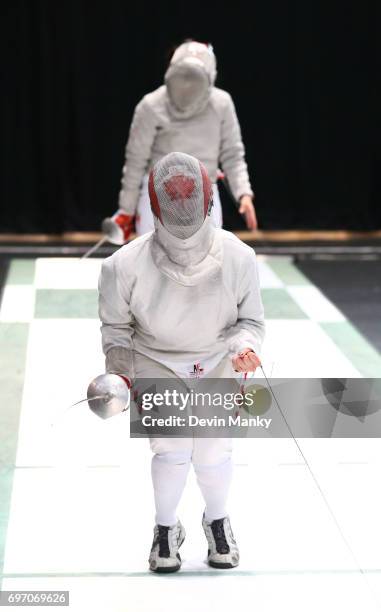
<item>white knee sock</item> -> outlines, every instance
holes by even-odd
[[[197,478],[198,484],[200,488],[206,505],[205,516],[206,520],[210,522],[227,516],[227,511],[226,507],[229,490],[232,478],[232,459],[230,457],[218,465],[205,465],[195,464],[194,467]]]
[[[177,523],[176,510],[184,489],[190,465],[191,452],[183,451],[185,452],[172,452],[157,454],[153,455],[151,468],[154,491],[156,514],[155,520],[158,525],[171,526]]]

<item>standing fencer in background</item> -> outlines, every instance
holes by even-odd
[[[244,216],[248,229],[255,230],[258,226],[253,202],[254,196],[248,174],[240,128],[233,101],[229,93],[214,86],[216,75],[216,59],[211,45],[190,41],[182,44],[176,49],[165,75],[165,84],[142,98],[135,110],[128,139],[119,200],[119,207],[123,221],[126,240],[135,223],[136,232],[140,235],[153,229],[154,225],[147,190],[148,173],[159,159],[172,151],[182,151],[194,156],[204,164],[213,183],[214,207],[211,216],[216,227],[222,227],[222,213],[217,184],[217,169],[221,166],[235,200],[239,203],[239,212]]]
[[[158,161],[149,175],[149,194],[155,229],[121,248],[103,263],[99,284],[99,312],[102,323],[102,337],[107,372],[121,375],[133,384],[134,378],[189,378],[196,370],[199,376],[213,378],[232,378],[235,372],[253,372],[260,363],[258,356],[264,334],[264,317],[254,251],[229,232],[215,228],[210,219],[213,202],[212,184],[203,165],[195,157],[175,152]],[[208,562],[212,567],[229,568],[239,565],[239,552],[232,533],[226,507],[228,492],[232,474],[232,440],[225,438],[176,438],[168,436],[149,440],[153,452],[152,473],[156,510],[156,523],[152,548],[149,559],[150,569],[159,572],[177,571],[182,563],[178,551],[186,532],[175,515],[192,462],[206,505],[202,523],[208,543]]]

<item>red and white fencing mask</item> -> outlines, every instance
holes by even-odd
[[[174,152],[167,155],[156,163],[149,176],[149,195],[153,214],[159,220],[169,233],[178,238],[186,239],[196,233],[204,223],[206,216],[210,214],[212,203],[212,186],[206,170],[202,163],[192,156],[178,152]]]

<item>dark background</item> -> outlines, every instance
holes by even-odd
[[[247,150],[247,159],[257,198],[257,210],[262,229],[376,229],[381,227],[380,186],[380,100],[378,77],[380,70],[380,26],[378,2],[267,1],[255,2],[135,2],[111,0],[107,2],[14,0],[2,3],[1,61],[2,65],[1,139],[2,157],[0,232],[57,232],[75,230],[98,230],[102,217],[115,211],[126,140],[134,106],[144,94],[162,84],[169,49],[187,37],[213,42],[219,69],[217,85],[231,92],[236,105]],[[230,206],[226,218],[229,227],[239,227],[240,219]]]

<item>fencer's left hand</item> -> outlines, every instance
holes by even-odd
[[[238,372],[253,372],[262,364],[259,358],[253,350],[249,348],[247,348],[232,357],[232,365],[234,370]]]
[[[253,231],[257,230],[258,224],[255,210],[253,202],[253,197],[249,195],[245,195],[241,197],[240,202],[239,213],[243,215],[245,219],[246,224],[249,229]]]

